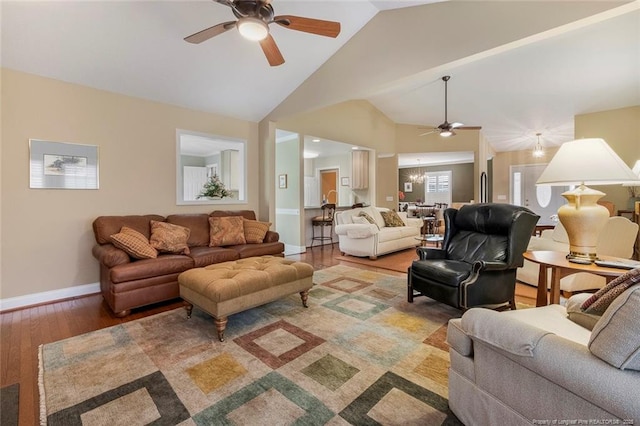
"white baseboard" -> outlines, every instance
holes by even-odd
[[[296,246],[288,244],[285,244],[284,254],[285,256],[294,254],[298,254],[306,252],[306,247],[302,246]]]
[[[100,292],[100,282],[94,283],[60,289],[10,298],[0,299],[0,312],[7,310],[25,307],[44,303],[48,303],[64,299],[98,293]]]

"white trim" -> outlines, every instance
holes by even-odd
[[[292,215],[299,216],[300,214],[300,209],[294,209],[280,208],[276,208],[276,214],[279,215]]]
[[[285,244],[284,255],[286,256],[290,255],[303,253],[307,251],[305,246],[296,246],[288,244]]]
[[[11,309],[21,308],[33,305],[52,302],[59,300],[75,297],[98,293],[100,292],[100,282],[93,283],[37,293],[21,296],[3,299],[0,299],[0,312]]]

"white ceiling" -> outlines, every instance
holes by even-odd
[[[397,34],[398,28],[384,28],[399,13],[430,13],[449,4],[459,9],[475,3],[421,1],[333,0],[313,1],[273,0],[276,16],[286,14],[340,21],[343,29],[336,40],[271,26],[271,32],[287,62],[280,67],[269,67],[259,46],[242,39],[235,29],[198,45],[183,42],[183,38],[206,27],[234,18],[229,8],[211,1],[67,1],[33,2],[4,0],[0,3],[2,46],[0,60],[4,67],[138,97],[253,121],[262,120],[297,92],[307,98],[307,108],[314,109],[314,100],[298,89],[314,79],[328,92],[340,89],[346,97],[350,95],[339,84],[346,76],[325,73],[340,54],[346,55],[353,36],[374,25]],[[358,88],[358,98],[367,99],[396,123],[434,126],[444,121],[442,75],[452,75],[449,85],[449,120],[483,127],[482,133],[497,151],[534,147],[536,132],[541,132],[543,145],[558,144],[573,138],[573,115],[640,104],[640,2],[636,0],[628,4],[612,1],[606,6],[623,12],[601,12],[570,25],[532,35],[525,41],[476,52],[443,65],[410,73],[403,80],[390,76],[388,85],[383,87],[384,70],[373,68],[368,70],[378,83]],[[467,45],[483,37],[492,42],[494,34],[473,34],[460,27],[455,40],[438,40],[437,49],[450,49],[449,42]],[[383,63],[388,52],[401,52],[404,45],[386,46],[369,45],[363,55],[379,54]],[[518,25],[514,17],[503,16],[504,31]],[[405,51],[407,58],[429,55],[429,51]],[[461,17],[450,13],[450,26],[457,25]],[[351,55],[355,64],[363,59],[355,55]],[[414,6],[401,12],[393,9]],[[325,95],[316,91],[318,99]]]

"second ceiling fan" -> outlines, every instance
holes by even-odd
[[[462,123],[457,122],[449,123],[448,120],[448,110],[447,112],[448,105],[448,99],[447,86],[450,76],[444,76],[441,78],[445,84],[445,119],[443,123],[427,132],[421,134],[418,136],[423,136],[429,134],[438,132],[442,137],[446,137],[455,136],[456,134],[454,130],[480,130],[482,126],[466,126]]]
[[[187,42],[198,44],[236,27],[242,36],[253,41],[258,41],[270,65],[275,66],[282,65],[285,61],[275,41],[269,32],[269,25],[275,23],[285,28],[333,38],[338,36],[341,28],[339,22],[321,20],[289,15],[276,16],[270,0],[213,0],[216,2],[229,7],[237,18],[237,21],[230,21],[221,23],[195,33],[185,38]]]

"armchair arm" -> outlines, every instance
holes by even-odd
[[[494,271],[505,270],[509,269],[509,265],[507,263],[498,261],[485,261],[481,260],[473,262],[472,268],[473,272],[488,271]]]
[[[102,264],[110,268],[117,265],[122,264],[129,263],[131,260],[127,253],[111,244],[105,244],[101,245],[95,245],[92,250],[93,256]]]
[[[442,249],[429,248],[423,247],[416,248],[416,252],[421,260],[434,259],[446,259],[446,251]]]

